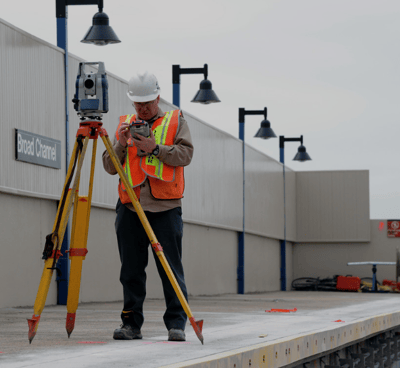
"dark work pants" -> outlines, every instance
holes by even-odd
[[[134,312],[129,319],[129,323],[134,328],[140,329],[144,322],[143,308],[146,292],[146,274],[145,269],[148,264],[148,250],[150,242],[137,214],[118,201],[116,209],[117,214],[115,224],[121,263],[120,281],[123,287],[124,303],[123,312]],[[151,226],[157,238],[163,249],[166,258],[187,301],[187,294],[182,263],[182,239],[183,231],[182,212],[180,207],[161,212],[145,212]],[[186,325],[187,317],[175,292],[154,250],[151,247],[155,259],[158,272],[161,277],[166,305],[166,311],[163,318],[167,329],[175,328],[184,330]]]

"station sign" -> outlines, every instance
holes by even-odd
[[[25,131],[19,129],[15,129],[15,160],[58,169],[61,169],[61,141],[50,138]]]
[[[389,238],[400,238],[400,220],[387,220],[387,229],[388,233],[387,233]]]

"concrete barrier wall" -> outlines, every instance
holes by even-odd
[[[41,258],[44,246],[45,237],[50,231],[56,215],[56,209],[55,201],[4,194],[0,192],[0,243],[1,247],[0,266],[0,307],[11,307],[29,305],[33,305],[35,300],[44,262]],[[56,304],[56,286],[55,281],[49,291],[47,304]]]
[[[183,260],[185,275],[189,296],[202,295],[213,295],[237,292],[237,232],[235,231],[193,224],[184,222],[183,251]],[[115,211],[95,208],[92,212],[88,244],[89,253],[84,264],[82,279],[81,302],[88,302],[116,300],[122,299],[122,288],[119,282],[119,274],[120,264],[114,227]],[[249,234],[246,236],[245,269],[245,292],[275,291],[280,289],[279,253],[280,249],[279,241]],[[149,247],[149,265],[147,269],[147,297],[154,298],[163,298],[161,283],[155,264],[151,249]],[[291,244],[287,244],[287,255],[288,283],[292,280]]]
[[[0,307],[30,306],[34,303],[44,263],[41,258],[45,237],[51,230],[56,212],[56,201],[24,197],[0,193],[0,226],[2,253],[0,260]],[[183,260],[189,296],[200,295],[212,295],[237,292],[237,231],[221,229],[188,223],[184,223]],[[116,238],[114,228],[115,210],[94,207],[91,212],[89,234],[87,247],[89,251],[83,263],[80,302],[89,302],[122,300],[122,288],[119,282],[120,263]],[[245,272],[245,292],[257,292],[279,290],[279,241],[255,235],[246,235]],[[163,294],[161,284],[150,247],[149,250],[149,265],[147,271],[147,298],[162,298]],[[56,304],[57,287],[54,273],[46,303],[47,305]],[[288,244],[288,278],[290,283],[291,271],[291,245]]]
[[[183,261],[187,286],[189,295],[209,295],[225,293],[235,293],[237,288],[236,283],[237,235],[235,231],[184,223],[183,254]],[[122,299],[122,288],[119,282],[120,263],[116,238],[114,229],[115,211],[98,208],[94,208],[92,212],[88,244],[89,253],[85,262],[82,277],[82,288],[80,301],[85,302],[90,302],[116,300]],[[155,264],[153,253],[149,246],[149,264],[147,270],[147,298],[163,298],[161,282]]]
[[[280,290],[280,242],[274,239],[269,239],[255,235],[247,234],[245,243],[246,245],[245,262],[245,288],[246,292],[250,292],[273,291]],[[286,269],[287,285],[290,285],[292,281],[292,244],[288,242],[286,244]]]

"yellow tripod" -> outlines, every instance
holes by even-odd
[[[87,252],[86,246],[88,233],[94,175],[96,153],[98,136],[100,135],[123,184],[147,234],[151,244],[161,263],[199,340],[203,343],[202,329],[203,320],[196,321],[177,281],[170,267],[162,249],[132,188],[116,154],[106,131],[102,126],[102,121],[81,121],[79,127],[66,178],[52,233],[47,236],[43,257],[45,261],[44,267],[34,306],[34,312],[32,318],[28,320],[29,330],[28,336],[30,344],[36,334],[42,312],[44,308],[53,272],[56,267],[57,261],[61,254],[60,250],[73,201],[74,205],[69,256],[71,260],[70,277],[68,292],[66,328],[69,337],[74,328],[76,312],[78,306],[82,264]],[[93,146],[89,185],[88,196],[78,196],[80,175],[89,139],[93,139]],[[76,171],[72,187],[70,187],[75,170]]]

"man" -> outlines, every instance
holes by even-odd
[[[186,298],[187,294],[182,263],[182,242],[183,228],[181,204],[184,187],[184,166],[190,164],[193,153],[193,147],[188,126],[180,111],[176,110],[165,113],[158,107],[160,99],[160,90],[156,77],[146,72],[130,78],[128,95],[138,115],[125,115],[120,117],[113,143],[113,147],[124,169],[156,236],[162,247],[169,264]],[[143,305],[146,293],[146,276],[145,269],[148,263],[149,240],[123,185],[120,180],[118,189],[119,199],[116,208],[116,217],[115,226],[121,262],[120,280],[123,286],[124,306],[121,314],[122,326],[114,331],[114,339],[142,339],[141,329],[144,320]],[[187,317],[157,256],[153,251],[158,271],[162,282],[166,306],[166,311],[163,318],[167,329],[169,341],[185,341],[185,328]],[[148,122],[150,126],[150,138],[136,134],[132,138],[129,128],[130,123],[136,119]],[[117,172],[106,150],[103,154],[103,165],[106,171],[113,176]]]

